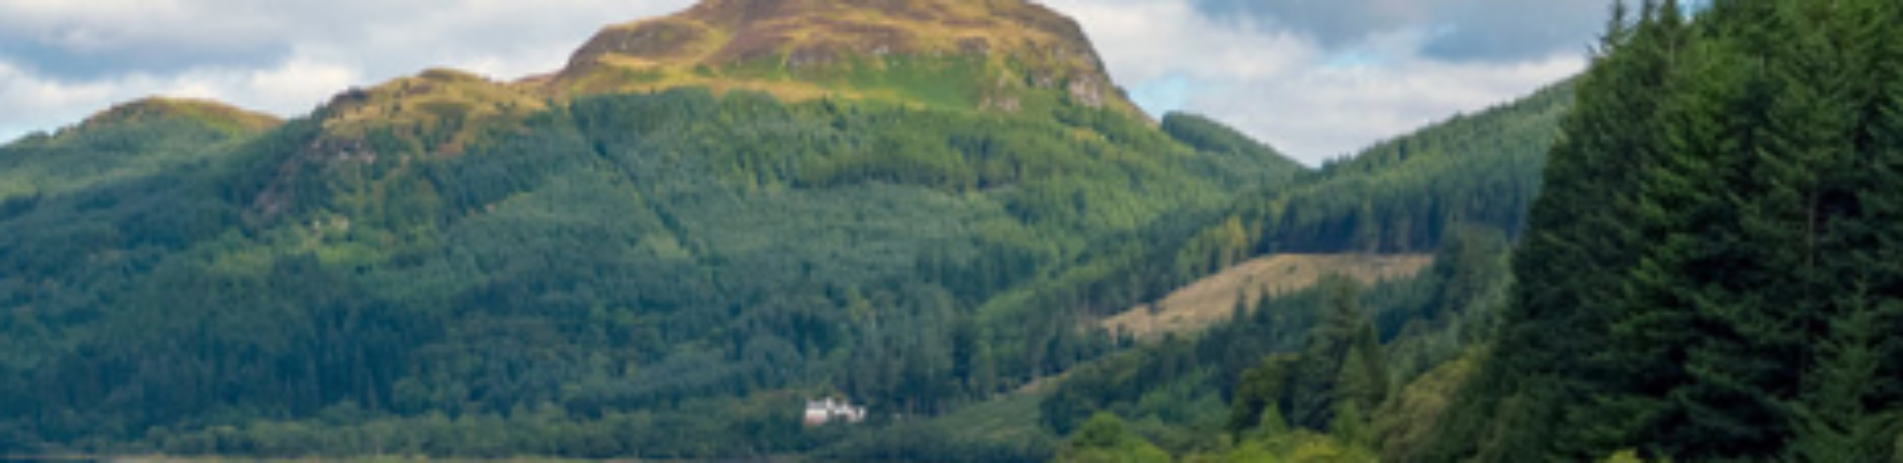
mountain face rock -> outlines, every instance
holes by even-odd
[[[681,86],[706,86],[718,91],[741,89],[767,92],[791,101],[836,97],[881,100],[946,108],[1015,111],[1061,102],[1138,112],[1111,82],[1098,55],[1076,22],[1041,5],[1019,0],[707,0],[677,15],[607,27],[573,55],[568,66],[546,83],[555,95],[653,90]]]

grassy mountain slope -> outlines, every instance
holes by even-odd
[[[1110,109],[1138,118],[1142,114],[1113,85],[1092,46],[1075,22],[1043,6],[1021,0],[952,1],[948,0],[872,1],[854,0],[710,0],[675,15],[609,27],[595,36],[572,57],[567,69],[539,83],[557,95],[649,90],[685,86],[704,86],[720,92],[733,89],[764,91],[791,102],[825,98],[870,99],[943,108],[1042,113],[1063,102]]]

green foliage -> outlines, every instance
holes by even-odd
[[[1121,419],[1110,413],[1099,413],[1084,423],[1071,437],[1064,450],[1060,452],[1055,461],[1083,463],[1151,463],[1172,461],[1170,456],[1143,438],[1129,431]]]
[[[1249,138],[1234,129],[1202,116],[1180,113],[1170,113],[1163,118],[1160,128],[1172,138],[1201,152],[1222,155],[1220,168],[1236,174],[1257,172],[1264,183],[1275,184],[1288,180],[1295,174],[1305,170],[1271,147]]]
[[[1318,286],[1324,297],[1322,319],[1309,333],[1299,361],[1294,365],[1288,394],[1283,400],[1289,404],[1288,417],[1290,425],[1315,430],[1328,430],[1334,427],[1338,412],[1346,405],[1351,411],[1368,410],[1385,395],[1387,379],[1379,363],[1367,360],[1379,358],[1379,344],[1375,337],[1372,325],[1361,312],[1358,286],[1346,277],[1332,276]],[[1351,421],[1358,421],[1364,417],[1343,417]],[[1383,374],[1378,377],[1367,377],[1371,374]]]
[[[1540,185],[1539,174],[1560,119],[1571,103],[1572,83],[1561,83],[1522,100],[1470,116],[1463,116],[1371,148],[1354,158],[1326,165],[1322,172],[1296,174],[1294,180],[1249,190],[1219,211],[1187,210],[1156,222],[1151,226],[1093,244],[1080,260],[993,299],[980,309],[980,316],[1008,329],[995,335],[1007,338],[1035,337],[1046,325],[1037,314],[1062,313],[1101,317],[1161,299],[1174,290],[1251,257],[1281,252],[1342,253],[1434,250],[1468,230],[1493,230],[1498,236],[1482,247],[1503,248],[1506,240],[1518,237],[1526,219],[1526,209]],[[1433,349],[1409,350],[1406,372],[1415,375],[1459,354],[1457,343],[1485,337],[1482,326],[1444,316],[1418,329],[1444,334],[1440,339],[1412,341],[1439,345]],[[1174,135],[1193,145],[1263,147],[1209,135],[1222,142],[1203,141],[1198,134],[1228,133],[1218,127],[1200,127],[1190,116],[1176,116]],[[1376,317],[1381,333],[1392,338],[1420,313],[1396,312]],[[1498,294],[1472,291],[1471,283],[1460,295],[1490,304]],[[1267,352],[1259,351],[1253,357],[1235,357],[1228,365],[1249,365]],[[1017,354],[1033,364],[1051,365],[1036,352]],[[1234,367],[1224,380],[1233,382],[1244,367]],[[1471,331],[1431,329],[1474,326]],[[1446,307],[1465,310],[1459,301]],[[1474,282],[1490,278],[1474,275]]]
[[[1719,1],[1693,21],[1681,17],[1676,2],[1647,2],[1633,27],[1617,20],[1593,69],[1580,85],[1579,101],[1548,169],[1548,188],[1534,208],[1531,236],[1515,258],[1516,293],[1501,336],[1431,458],[1495,461],[1592,458],[1631,448],[1640,456],[1703,460],[1782,458],[1807,461],[1872,461],[1891,455],[1901,394],[1879,378],[1894,377],[1894,346],[1861,327],[1892,325],[1900,314],[1893,293],[1879,290],[1902,276],[1891,259],[1896,224],[1888,195],[1894,193],[1893,90],[1887,76],[1902,58],[1878,25],[1903,16],[1895,2]]]
[[[237,145],[258,136],[255,130],[230,128],[216,120],[193,117],[188,114],[164,114],[159,116],[128,119],[121,122],[90,124],[63,130],[56,134],[28,137],[0,147],[0,200],[17,208],[31,201],[119,181],[125,181],[179,168],[205,166]],[[1,208],[0,217],[11,215]]]
[[[1207,461],[1301,463],[1349,463],[1382,461],[1372,452],[1362,447],[1332,436],[1305,431],[1275,434],[1240,442],[1231,450],[1223,454],[1210,456],[1196,455],[1188,457],[1185,461]]]
[[[1599,461],[1603,463],[1643,463],[1646,461],[1639,457],[1636,451],[1628,449],[1617,452]]]
[[[1396,384],[1460,353],[1483,325],[1505,275],[1496,268],[1507,239],[1518,236],[1558,114],[1571,102],[1564,84],[1520,103],[1453,120],[1312,172],[1209,120],[1175,114],[1158,130],[1141,120],[1064,101],[1028,101],[1022,115],[824,101],[787,105],[761,94],[697,90],[577,98],[527,116],[511,111],[468,127],[467,105],[418,106],[444,125],[342,133],[326,128],[334,107],[261,135],[212,137],[182,125],[31,139],[0,149],[0,161],[69,168],[28,152],[110,160],[60,183],[0,199],[0,449],[293,457],[366,455],[746,458],[799,453],[851,460],[931,457],[996,461],[1044,461],[1060,451],[1055,434],[1093,435],[1061,450],[1074,460],[1224,453],[1230,444],[1224,424],[1244,431],[1236,449],[1317,461],[1362,461],[1383,435],[1378,412]],[[1231,326],[1146,347],[1082,325],[1252,257],[1273,252],[1410,251],[1439,248],[1445,266],[1420,279],[1249,302]],[[836,394],[870,406],[876,418],[864,428],[802,428],[794,415],[803,397]],[[914,100],[969,106],[972,95],[934,92],[933,74],[922,72],[880,82]],[[1056,376],[1049,397],[1026,396],[973,405]],[[1266,357],[1300,352],[1283,363],[1301,375],[1252,372]],[[1112,427],[1093,419],[1107,412],[1134,419]]]
[[[818,450],[815,454],[822,459],[842,461],[943,459],[966,461],[1005,461],[1046,462],[1052,460],[1062,444],[1060,437],[1037,424],[1038,394],[1011,394],[962,408],[933,419],[896,423],[889,427],[853,433],[837,443]]]
[[[1155,440],[1173,454],[1255,461],[1298,454],[1362,461],[1374,460],[1373,448],[1392,448],[1393,455],[1423,455],[1436,427],[1400,423],[1437,423],[1472,373],[1422,375],[1464,355],[1478,343],[1490,339],[1509,286],[1508,245],[1520,232],[1559,120],[1571,103],[1572,83],[1552,87],[1525,100],[1454,120],[1379,146],[1288,183],[1251,191],[1219,213],[1179,218],[1112,243],[1082,263],[1022,291],[1006,293],[980,313],[999,318],[1018,307],[1061,307],[1101,315],[1162,297],[1167,292],[1247,258],[1277,251],[1338,252],[1441,250],[1432,271],[1418,278],[1357,289],[1312,290],[1259,301],[1240,301],[1230,321],[1194,338],[1171,337],[1073,370],[1040,407],[1047,428],[1068,433],[1095,414],[1108,411],[1162,428],[1144,427],[1146,435],[1165,436],[1168,430],[1234,438],[1234,453],[1223,449],[1229,440]],[[1266,146],[1239,143],[1218,127],[1203,126],[1197,117],[1176,115],[1165,119],[1165,131],[1190,145],[1221,152],[1257,152]],[[1390,394],[1411,382],[1410,395]]]
[[[1119,112],[1067,106],[1056,119],[826,102],[786,105],[760,94],[684,91],[584,98],[462,138],[455,154],[434,152],[393,133],[331,133],[332,107],[254,138],[200,137],[183,125],[112,127],[9,145],[0,160],[40,163],[26,152],[70,142],[76,160],[123,147],[126,159],[172,159],[175,148],[204,158],[84,186],[5,199],[0,207],[0,436],[9,446],[86,451],[154,450],[286,456],[382,452],[448,456],[561,455],[568,456],[747,457],[841,446],[835,455],[880,455],[907,439],[899,422],[891,434],[801,431],[795,416],[801,395],[844,395],[884,416],[935,417],[1102,355],[1116,347],[1107,333],[1078,330],[1074,312],[1037,312],[1033,337],[999,336],[1023,326],[980,316],[976,307],[1100,252],[1103,244],[1159,226],[1169,215],[1217,208],[1233,187],[1254,187],[1289,161],[1264,156],[1253,170],[1220,167],[1253,163],[1194,150]],[[945,441],[939,449],[1005,459],[1046,459],[1053,443],[972,438]],[[466,436],[368,444],[338,438],[381,435],[392,428]]]
[[[1263,359],[1260,365],[1243,372],[1232,399],[1231,412],[1226,430],[1239,437],[1252,429],[1258,429],[1272,433],[1284,431],[1287,427],[1287,420],[1283,411],[1284,398],[1288,396],[1291,371],[1301,357],[1292,355],[1273,355]]]
[[[1380,454],[1383,461],[1421,461],[1450,406],[1463,386],[1471,381],[1476,369],[1476,352],[1443,364],[1412,382],[1373,413],[1374,420],[1371,427],[1375,441],[1380,443]]]
[[[1173,441],[1157,438],[1158,445],[1177,455],[1216,453],[1231,440],[1238,442],[1288,434],[1341,431],[1333,437],[1355,448],[1384,448],[1387,442],[1417,456],[1453,394],[1471,373],[1428,374],[1399,395],[1388,392],[1414,376],[1400,377],[1401,368],[1425,370],[1457,358],[1479,341],[1498,304],[1492,298],[1446,297],[1454,281],[1477,274],[1493,274],[1497,278],[1472,290],[1483,294],[1501,294],[1508,283],[1503,272],[1453,269],[1500,267],[1507,252],[1497,233],[1473,232],[1470,244],[1449,244],[1438,259],[1444,270],[1425,273],[1411,280],[1385,283],[1357,291],[1351,281],[1337,280],[1326,286],[1258,302],[1239,319],[1214,327],[1196,339],[1172,337],[1073,370],[1041,406],[1045,425],[1056,431],[1070,431],[1095,413],[1108,411],[1143,422],[1158,422],[1166,429],[1231,438],[1212,441]],[[1298,402],[1311,417],[1309,421],[1294,421]],[[1472,301],[1469,307],[1439,307],[1452,300]],[[1380,332],[1398,336],[1381,345]],[[1411,349],[1407,356],[1390,355],[1399,348]],[[1226,405],[1204,409],[1205,401]],[[1145,428],[1147,436],[1165,435]]]

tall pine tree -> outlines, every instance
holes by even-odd
[[[1499,461],[1596,458],[1633,448],[1643,456],[1696,460],[1788,458],[1813,461],[1870,461],[1894,455],[1903,395],[1903,343],[1884,331],[1903,322],[1903,177],[1903,93],[1897,87],[1903,71],[1893,25],[1903,18],[1903,6],[1884,0],[1726,0],[1688,22],[1674,2],[1645,3],[1636,27],[1614,20],[1602,54],[1579,86],[1578,103],[1552,153],[1545,191],[1533,210],[1531,229],[1516,257],[1514,305],[1478,379],[1466,388],[1438,442],[1436,458]]]
[[[1655,161],[1661,136],[1657,119],[1672,60],[1667,25],[1658,20],[1660,6],[1649,1],[1643,5],[1638,23],[1632,26],[1623,3],[1614,2],[1614,11],[1591,68],[1579,83],[1575,105],[1549,158],[1544,189],[1531,211],[1528,232],[1512,264],[1517,283],[1502,330],[1482,373],[1462,394],[1459,405],[1446,422],[1430,459],[1445,461],[1472,457],[1501,461],[1530,461],[1553,455],[1587,456],[1601,449],[1574,433],[1590,428],[1589,415],[1574,407],[1599,387],[1597,380],[1606,376],[1590,359],[1607,343],[1605,326],[1623,292],[1622,275],[1637,264],[1640,235],[1627,223],[1636,215],[1638,186],[1632,172]]]

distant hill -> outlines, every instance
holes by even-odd
[[[152,98],[122,104],[93,116],[78,125],[56,133],[31,136],[0,148],[0,200],[25,196],[59,194],[114,180],[141,176],[198,162],[216,154],[218,150],[205,148],[228,145],[254,137],[280,124],[278,118],[208,101]]]

